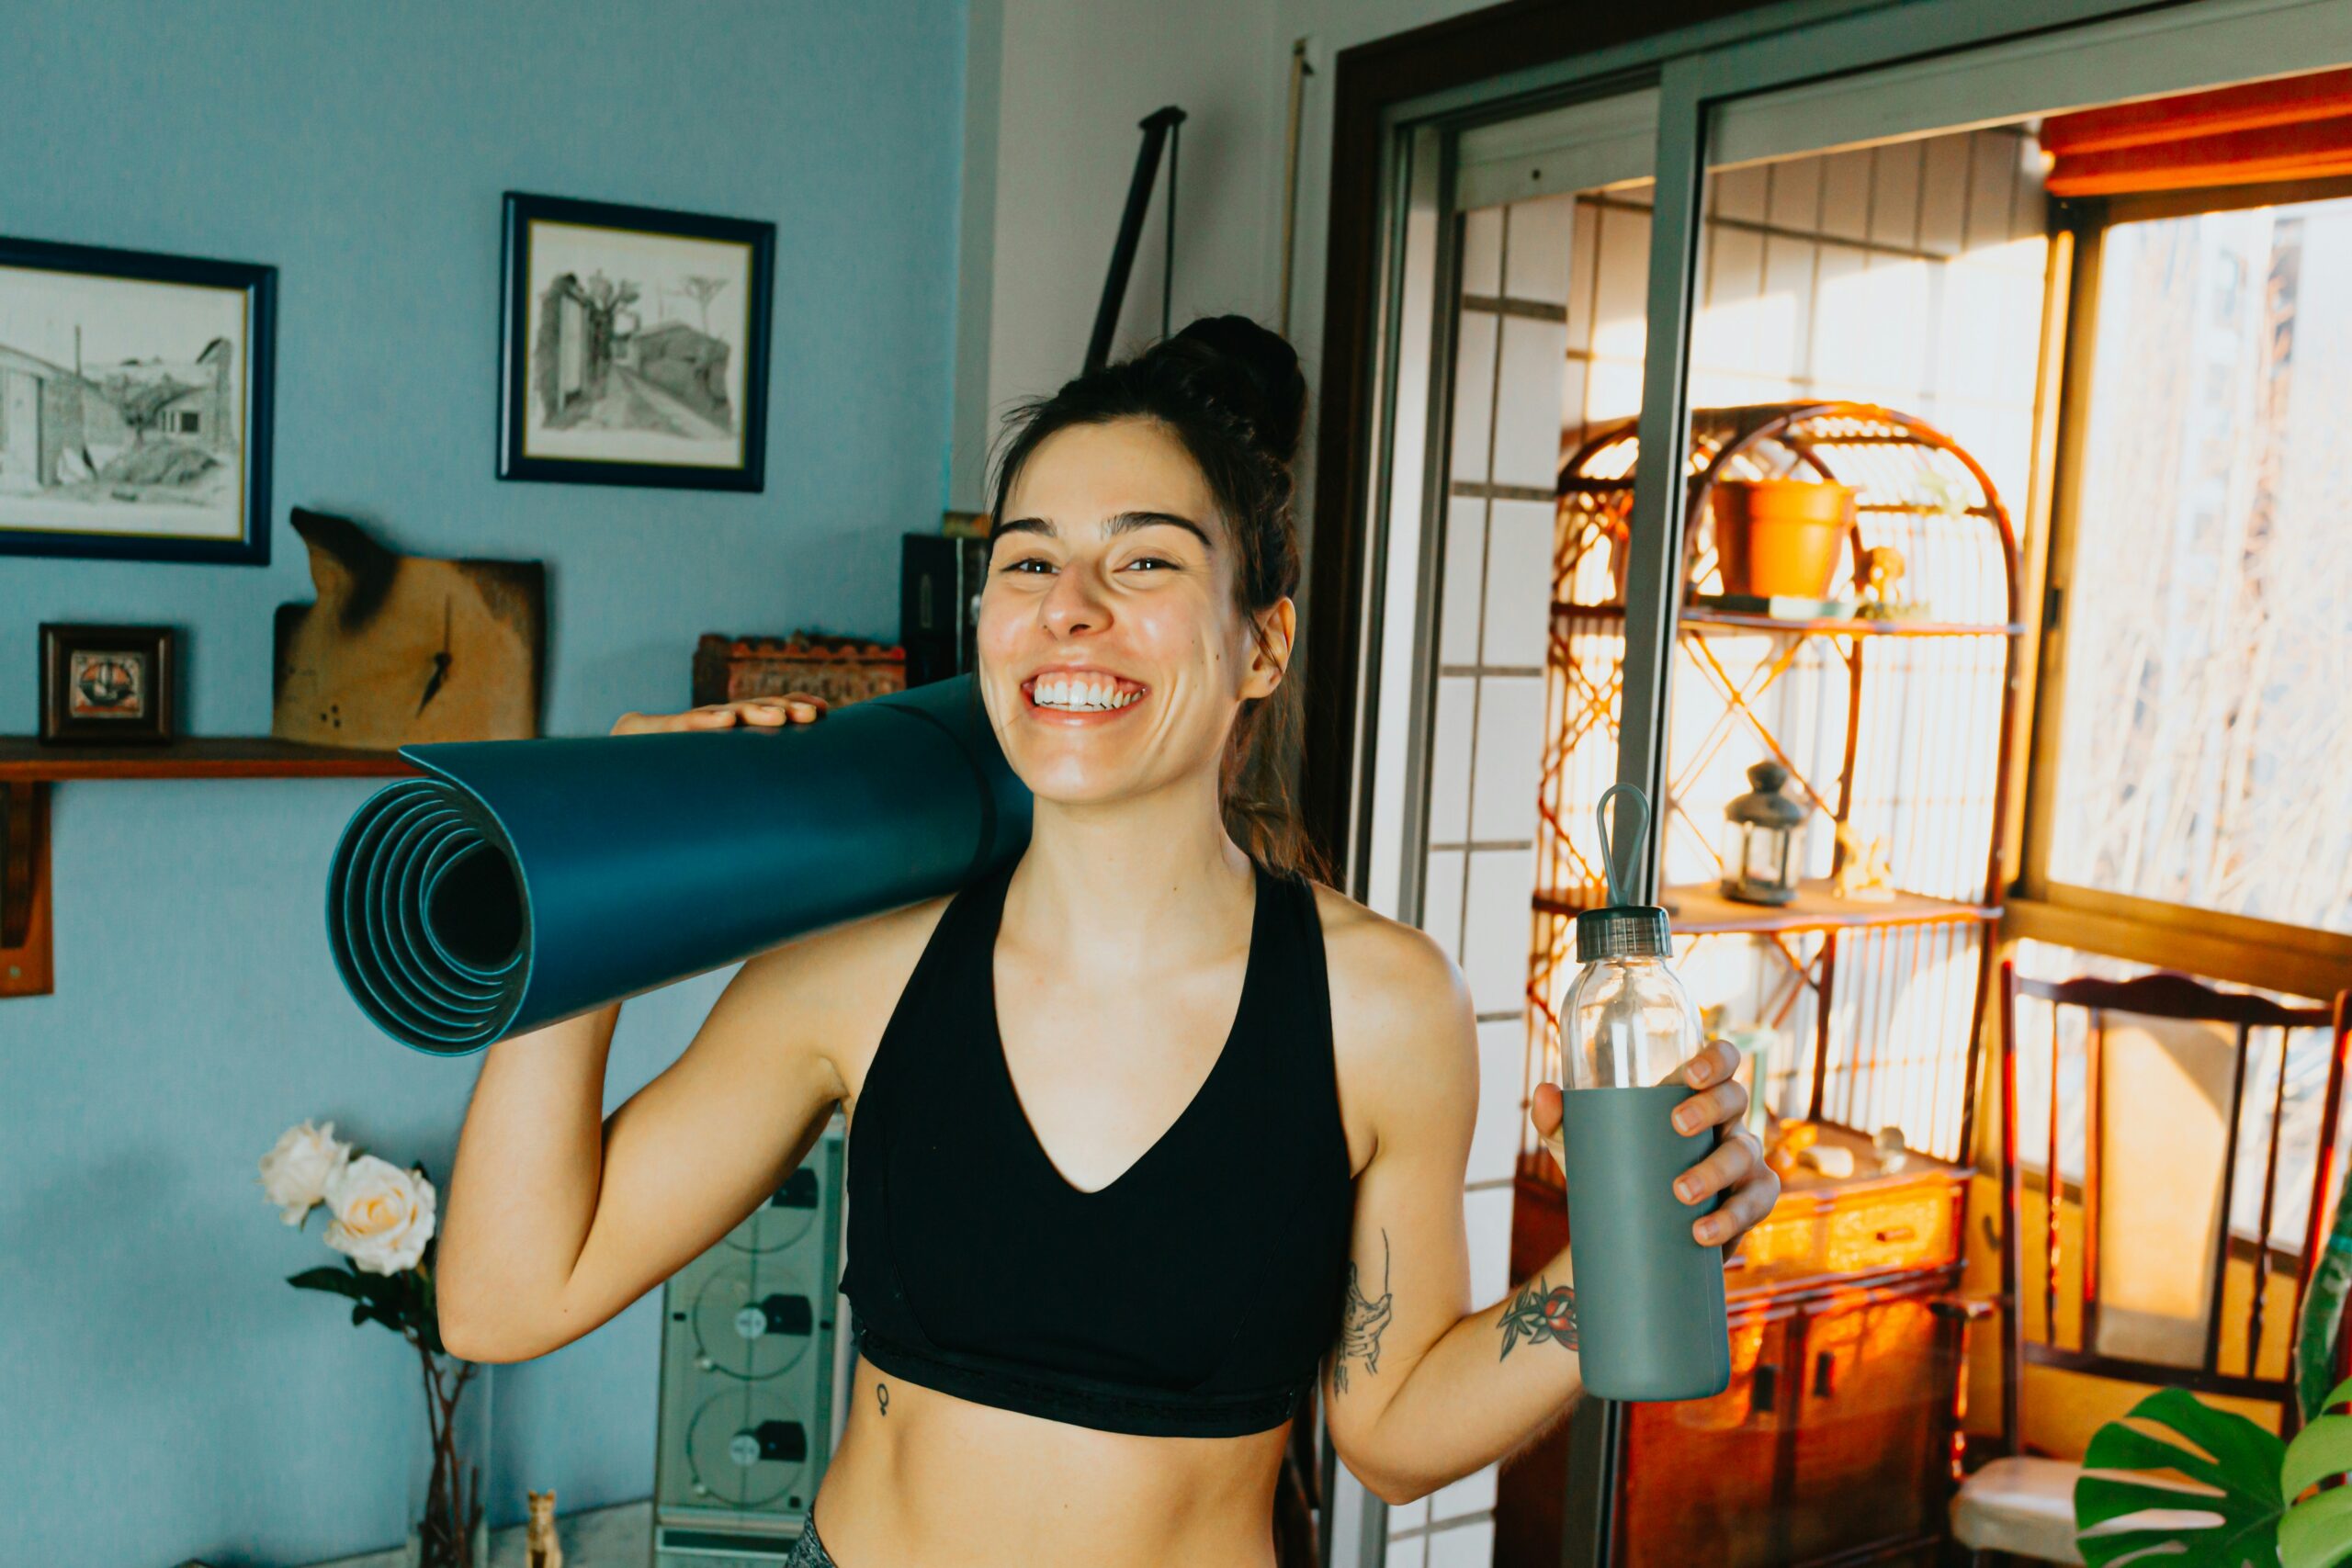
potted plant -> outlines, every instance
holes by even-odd
[[[345,1258],[344,1266],[312,1268],[287,1279],[296,1288],[330,1293],[350,1300],[353,1325],[375,1322],[402,1337],[419,1354],[426,1406],[429,1445],[411,1469],[406,1551],[408,1568],[489,1568],[483,1488],[489,1441],[489,1368],[448,1355],[439,1337],[434,1280],[435,1193],[421,1165],[404,1169],[334,1138],[332,1120],[319,1127],[307,1121],[287,1130],[260,1162],[260,1186],[288,1225],[302,1226],[314,1207],[323,1207],[331,1217],[322,1238]]]
[[[1708,491],[1723,593],[1767,598],[1783,596],[1819,600],[1828,595],[1840,553],[1854,525],[1855,491],[1839,483],[1787,478],[1717,479]]]

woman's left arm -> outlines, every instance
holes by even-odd
[[[1493,1304],[1473,1311],[1461,1193],[1478,1099],[1476,1024],[1467,990],[1453,963],[1419,931],[1372,919],[1332,943],[1334,1029],[1348,1067],[1347,1086],[1375,1133],[1374,1153],[1358,1177],[1342,1327],[1323,1377],[1329,1427],[1337,1453],[1369,1488],[1394,1505],[1421,1496],[1515,1450],[1571,1407],[1582,1386],[1573,1314],[1573,1279],[1566,1249]],[[1736,1130],[1678,1183],[1678,1195],[1695,1207],[1718,1191],[1728,1194],[1716,1213],[1693,1221],[1699,1240],[1729,1245],[1770,1211],[1780,1188],[1751,1135]],[[1715,1041],[1683,1069],[1696,1092],[1677,1110],[1678,1119],[1736,1128],[1747,1105],[1745,1090],[1728,1079],[1737,1059],[1731,1046]],[[1539,1089],[1532,1120],[1558,1159],[1558,1094]]]

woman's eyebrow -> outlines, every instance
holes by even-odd
[[[1195,522],[1178,514],[1152,511],[1131,512],[1115,514],[1105,521],[1105,532],[1114,536],[1149,526],[1161,525],[1177,527],[1195,535],[1204,549],[1214,553],[1215,544],[1206,532]]]
[[[1190,532],[1200,540],[1204,549],[1214,553],[1216,547],[1213,539],[1198,524],[1179,514],[1150,511],[1130,511],[1112,515],[1104,521],[1103,531],[1113,536],[1149,526],[1173,526]],[[1059,531],[1053,522],[1042,517],[1032,516],[1010,520],[997,525],[992,531],[997,536],[1017,533],[1030,533],[1058,538]]]

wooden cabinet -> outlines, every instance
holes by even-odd
[[[1956,1284],[1965,1171],[1916,1156],[1898,1172],[1871,1171],[1865,1140],[1835,1128],[1822,1135],[1858,1148],[1862,1175],[1835,1182],[1810,1171],[1792,1174],[1773,1213],[1752,1233],[1726,1273],[1734,1378],[1724,1393],[1704,1401],[1619,1405],[1586,1401],[1569,1425],[1511,1461],[1499,1481],[1497,1568],[1556,1568],[1563,1562],[1619,1568],[1766,1568],[1838,1562],[1931,1561],[1946,1507],[1962,1369],[1959,1323],[1930,1305]],[[1557,1193],[1531,1181],[1522,1185],[1513,1275],[1539,1269],[1566,1243],[1566,1213],[1550,1222]],[[1604,1499],[1595,1517],[1571,1517],[1569,1494]],[[1600,1470],[1596,1483],[1571,1489],[1569,1467]]]

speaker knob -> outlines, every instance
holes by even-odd
[[[744,1339],[755,1339],[766,1334],[785,1334],[806,1337],[812,1333],[814,1321],[811,1303],[806,1296],[776,1292],[738,1309],[733,1319],[735,1330]]]
[[[764,1461],[779,1461],[795,1463],[805,1461],[808,1454],[807,1431],[800,1422],[772,1419],[733,1435],[729,1447],[729,1457],[739,1465],[746,1468]]]

